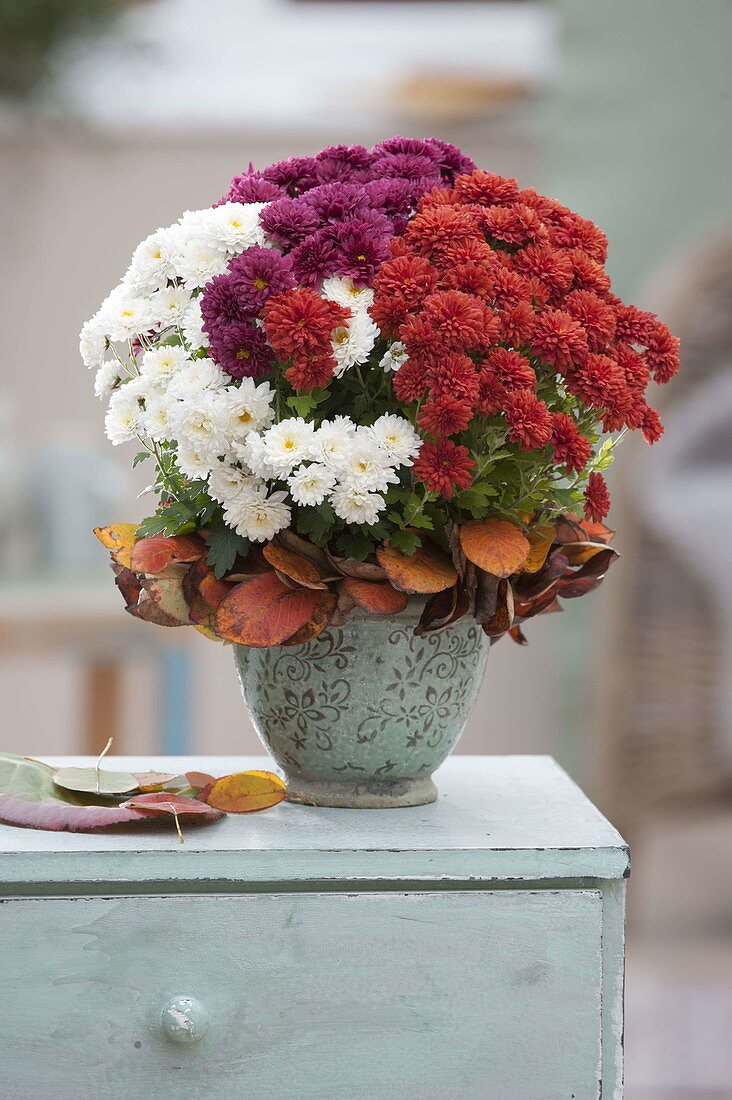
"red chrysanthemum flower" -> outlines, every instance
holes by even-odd
[[[579,473],[585,468],[592,454],[592,447],[590,441],[582,435],[572,417],[564,413],[554,413],[552,419],[552,442],[554,446],[554,461],[563,466],[570,472]]]
[[[502,411],[506,395],[506,391],[493,371],[485,367],[480,370],[478,375],[479,387],[477,410],[483,417],[492,417]]]
[[[532,188],[527,188],[520,191],[518,201],[534,210],[545,224],[552,226],[560,225],[571,211],[556,200],[539,193]]]
[[[655,333],[656,325],[656,318],[654,314],[640,309],[632,305],[626,305],[620,301],[615,304],[616,312],[616,328],[617,338],[629,344],[639,345],[645,347],[650,343]]]
[[[479,232],[476,222],[470,211],[458,206],[445,206],[437,205],[421,211],[409,222],[406,233],[407,242],[420,253],[427,256],[438,256],[449,245],[457,240],[478,236]]]
[[[573,274],[572,285],[574,289],[593,291],[603,296],[610,290],[611,281],[603,267],[582,250],[575,248],[564,252],[565,258],[570,262]]]
[[[657,410],[649,406],[645,407],[642,423],[642,433],[647,443],[651,445],[657,442],[662,436],[664,431],[664,427],[659,414]]]
[[[614,309],[591,291],[577,290],[568,294],[564,300],[564,307],[569,314],[581,323],[586,333],[590,350],[595,351],[603,350],[615,335],[616,315]]]
[[[538,449],[549,443],[552,437],[552,415],[544,402],[540,400],[532,390],[524,389],[507,394],[504,405],[505,418],[509,426],[508,438],[526,451]]]
[[[455,205],[458,200],[457,194],[453,188],[436,186],[422,195],[419,204],[420,210],[429,208],[434,206]]]
[[[440,345],[440,340],[432,324],[421,313],[409,316],[399,328],[399,338],[407,347],[410,357],[421,360],[430,359],[444,350]]]
[[[427,388],[426,371],[424,365],[411,358],[402,365],[392,378],[392,387],[395,395],[399,401],[408,404],[422,398]]]
[[[661,384],[665,384],[678,372],[680,365],[679,353],[680,341],[670,333],[666,326],[660,322],[656,321],[653,327],[645,357],[646,362],[652,371],[655,381]]]
[[[472,417],[472,406],[463,400],[448,393],[433,397],[423,406],[419,413],[418,422],[421,430],[439,438],[457,434],[468,426]]]
[[[503,267],[496,267],[493,273],[493,279],[492,300],[498,309],[515,306],[520,302],[531,302],[532,288],[530,282],[516,271]]]
[[[455,182],[455,190],[460,202],[467,204],[476,204],[485,206],[500,205],[506,205],[517,201],[519,194],[518,182],[513,178],[507,178],[494,173],[477,170],[469,174],[460,176]]]
[[[265,320],[265,330],[272,347],[283,357],[306,353],[330,351],[330,338],[332,330],[349,319],[349,311],[333,302],[324,299],[312,289],[301,288],[270,297],[262,312]]]
[[[439,493],[449,500],[452,496],[455,488],[466,488],[470,485],[475,464],[466,447],[455,443],[447,438],[435,442],[427,441],[423,443],[418,458],[414,461],[413,469],[415,476],[427,486],[428,490]]]
[[[604,264],[607,258],[608,244],[606,235],[591,221],[571,212],[567,212],[558,224],[551,229],[551,242],[555,247],[577,248],[582,250],[598,263]]]
[[[538,316],[532,338],[532,353],[562,373],[584,362],[588,353],[587,337],[583,328],[569,313],[559,310],[548,310]]]
[[[505,244],[522,246],[534,241],[542,229],[542,223],[537,213],[529,207],[522,204],[518,203],[509,206],[491,206],[485,209],[477,217],[478,224],[488,236]]]
[[[374,278],[373,285],[377,301],[380,295],[387,294],[402,300],[406,308],[419,305],[436,284],[437,274],[433,266],[422,256],[409,254],[388,260]]]
[[[532,339],[536,324],[537,316],[528,302],[519,302],[514,305],[500,310],[498,314],[500,330],[500,338],[504,343],[516,347],[524,347],[529,345]]]
[[[293,359],[291,366],[286,370],[285,375],[294,389],[309,392],[316,388],[326,387],[332,378],[336,364],[333,355],[326,352],[315,351],[298,353]]]
[[[469,260],[462,262],[446,265],[438,284],[441,289],[452,289],[487,300],[492,298],[495,282],[493,271],[493,265]]]
[[[614,347],[615,356],[619,365],[623,371],[628,390],[633,394],[643,394],[650,380],[650,370],[642,355],[626,344],[618,343]]]
[[[502,254],[496,251],[481,237],[468,237],[449,243],[440,258],[440,267],[444,272],[449,266],[469,262],[485,265],[492,268],[500,264]]]
[[[533,389],[536,385],[536,374],[528,360],[517,351],[500,347],[493,350],[486,359],[485,366],[494,373],[503,387],[508,391],[523,389]]]
[[[610,508],[610,495],[604,478],[600,473],[592,472],[589,476],[587,485],[584,494],[584,516],[592,522],[600,522],[608,515]]]
[[[473,407],[478,398],[479,384],[475,364],[468,356],[458,353],[449,353],[436,358],[427,368],[427,383],[432,395],[450,394]]]
[[[609,406],[611,410],[620,411],[623,407],[623,400],[628,395],[624,372],[618,363],[609,357],[601,354],[592,353],[587,356],[586,360],[573,371],[567,387],[586,404],[591,407]]]
[[[531,245],[515,254],[514,263],[516,270],[528,276],[533,276],[555,293],[562,293],[570,288],[574,275],[573,263],[568,253],[548,245]]]
[[[425,317],[430,327],[445,347],[457,350],[469,350],[483,345],[487,320],[485,307],[481,301],[475,297],[458,291],[448,290],[434,292],[426,299],[424,307]],[[493,333],[497,336],[497,324]]]

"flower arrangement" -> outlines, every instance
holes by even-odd
[[[373,147],[337,146],[235,176],[223,200],[150,235],[135,250],[129,270],[81,332],[81,358],[96,371],[95,392],[108,402],[105,431],[113,444],[138,443],[134,464],[152,460],[158,509],[137,527],[121,524],[96,532],[112,553],[117,580],[131,614],[168,626],[192,622],[208,635],[257,647],[306,641],[357,607],[378,615],[399,612],[412,592],[429,597],[418,631],[441,629],[471,611],[492,639],[509,631],[521,641],[521,622],[597,585],[615,556],[604,520],[611,504],[603,473],[627,430],[638,430],[653,444],[664,431],[658,414],[645,400],[649,382],[666,383],[678,370],[678,342],[659,320],[614,296],[606,270],[607,238],[593,223],[515,180],[480,170],[461,151],[441,140],[394,137]]]

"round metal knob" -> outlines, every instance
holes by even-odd
[[[178,1044],[193,1044],[199,1042],[205,1035],[208,1029],[208,1014],[202,1004],[193,997],[182,996],[171,999],[164,1007],[161,1016],[161,1022],[164,1033],[167,1039]]]

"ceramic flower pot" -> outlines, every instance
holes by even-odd
[[[425,603],[412,598],[403,613],[386,619],[353,612],[343,627],[331,628],[306,645],[263,649],[234,646],[234,658],[246,704],[262,741],[287,776],[289,800],[318,806],[372,808],[413,806],[435,801],[438,792],[430,776],[451,752],[462,732],[478,692],[489,649],[488,639],[470,615],[442,631],[418,638],[413,631]]]

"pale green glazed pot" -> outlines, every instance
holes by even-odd
[[[489,640],[472,617],[467,615],[451,627],[420,638],[412,634],[425,602],[412,598],[404,612],[387,619],[353,612],[343,627],[331,628],[304,646],[258,649],[234,645],[234,658],[246,704],[262,741],[287,776],[289,800],[320,806],[376,808],[422,805],[435,800],[438,792],[430,776],[451,752],[462,732],[477,695],[489,649]]]

